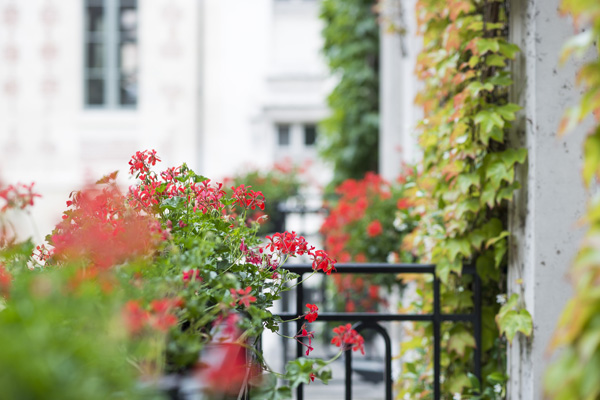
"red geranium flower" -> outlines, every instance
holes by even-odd
[[[305,319],[310,323],[314,322],[317,319],[318,315],[318,308],[316,305],[312,304],[306,304],[306,307],[308,307],[310,311],[305,314]]]
[[[368,236],[373,237],[380,235],[383,232],[383,228],[379,220],[373,220],[367,227],[367,232]]]

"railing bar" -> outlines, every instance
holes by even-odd
[[[352,350],[347,350],[344,352],[345,364],[345,400],[352,400]]]
[[[440,400],[440,371],[441,347],[440,340],[441,342],[440,325],[440,282],[438,277],[434,274],[434,316],[433,323],[434,345],[434,380],[433,384],[434,388],[434,400]]]
[[[317,321],[363,321],[367,322],[386,321],[434,321],[434,314],[382,314],[360,313],[325,313],[319,313]],[[476,323],[476,317],[472,314],[440,314],[439,317],[440,321],[462,321]],[[302,314],[297,315],[292,313],[281,313],[275,315],[282,318],[284,322],[294,320]]]
[[[340,263],[336,264],[336,273],[423,273],[435,274],[435,264],[412,264],[408,263],[404,264],[372,263]],[[295,273],[309,273],[313,272],[312,264],[287,264],[279,267]],[[464,265],[462,272],[465,274],[473,274],[476,272],[474,267],[470,265]]]
[[[296,290],[296,315],[300,315],[302,313],[304,300],[304,294],[303,289],[302,276],[298,276],[298,284]],[[301,343],[297,341],[296,346],[296,354],[297,358],[303,357],[303,347]],[[303,400],[303,386],[301,383],[297,388],[297,400]],[[301,318],[296,321],[296,332],[300,332],[303,321]],[[303,341],[303,338],[299,338],[300,341]]]

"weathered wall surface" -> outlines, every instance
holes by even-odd
[[[512,100],[524,108],[514,126],[513,145],[528,148],[527,166],[520,169],[520,180],[523,184],[510,210],[510,229],[513,234],[511,239],[508,284],[510,293],[519,293],[534,322],[533,338],[517,337],[508,351],[509,362],[508,373],[510,377],[508,399],[543,399],[543,374],[549,362],[548,346],[561,311],[572,292],[567,273],[582,238],[583,229],[579,221],[585,211],[586,195],[581,177],[582,142],[585,132],[584,127],[563,137],[556,136],[560,120],[565,108],[578,100],[579,92],[575,85],[576,64],[568,63],[559,67],[558,59],[563,44],[573,33],[571,21],[558,15],[559,0],[511,0],[510,40],[520,46],[522,50],[513,66],[515,79]]]

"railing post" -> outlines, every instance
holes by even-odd
[[[298,280],[298,284],[296,290],[296,315],[302,315],[303,306],[304,298],[303,285],[302,280],[303,274],[299,274]],[[296,357],[299,358],[303,356],[303,346],[299,341],[296,345]],[[303,386],[301,383],[297,388],[297,400],[303,400]],[[301,318],[296,321],[296,332],[300,332],[302,325],[303,321]],[[299,338],[299,340],[303,341],[303,338]]]
[[[434,400],[440,400],[440,393],[441,347],[441,343],[440,325],[441,321],[440,298],[440,282],[436,273],[434,271],[434,280],[433,284],[434,288],[434,304],[433,325],[434,347],[434,380],[433,384],[434,388]]]

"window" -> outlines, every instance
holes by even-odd
[[[279,124],[278,126],[277,124],[278,145],[281,146],[289,146],[290,144],[290,125],[284,124]]]
[[[138,62],[137,25],[138,21],[137,0],[85,0],[85,46],[84,101],[86,106],[102,108],[133,108],[137,105],[138,95]]]
[[[317,133],[317,129],[316,126],[311,124],[312,125],[304,125],[304,142],[306,146],[311,146],[315,145]]]

